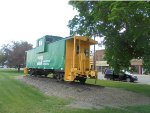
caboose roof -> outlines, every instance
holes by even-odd
[[[70,37],[66,37],[65,40],[68,40],[74,38],[77,40],[79,40],[86,41],[90,43],[90,45],[98,44],[98,42],[88,37],[84,36],[68,36]]]

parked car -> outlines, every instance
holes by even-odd
[[[2,68],[4,67],[0,65],[0,68]]]
[[[122,71],[118,74],[115,74],[113,70],[109,69],[108,68],[105,72],[104,78],[112,80],[116,80],[130,82],[134,82],[138,80],[137,76],[134,75],[127,71]]]

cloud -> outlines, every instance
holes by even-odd
[[[29,42],[35,45],[35,42],[37,38],[41,37],[46,34],[53,35],[63,36],[64,37],[69,35],[69,30],[67,26],[69,20],[73,18],[73,17],[77,12],[73,10],[72,6],[68,5],[68,0],[19,0],[1,0],[0,3],[0,37],[1,39],[0,46],[4,43],[8,43],[8,42],[13,40],[17,41],[20,40],[24,40]]]

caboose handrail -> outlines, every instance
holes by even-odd
[[[76,38],[76,40],[80,40],[89,42],[90,44],[91,45],[98,44],[98,42],[94,40],[84,36],[85,37],[81,36],[75,36]]]
[[[76,48],[76,37],[74,35],[73,39],[74,37],[74,44],[73,57],[73,68],[75,68],[75,60]]]

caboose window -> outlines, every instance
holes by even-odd
[[[86,57],[87,56],[88,58],[89,54],[89,49],[85,49],[84,52]]]
[[[41,46],[42,44],[42,40],[39,40],[38,46]]]
[[[76,54],[79,54],[79,45],[77,45],[76,48]]]

